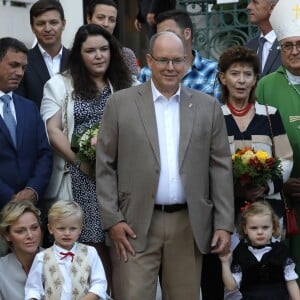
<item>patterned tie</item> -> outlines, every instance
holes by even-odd
[[[263,49],[264,45],[267,40],[263,37],[260,37],[259,41],[258,54],[260,65],[260,71],[262,74],[263,68]]]
[[[10,103],[11,97],[8,95],[4,95],[0,97],[0,99],[3,103],[3,118],[6,125],[9,131],[13,141],[13,142],[16,147],[16,122],[11,111],[10,107]]]

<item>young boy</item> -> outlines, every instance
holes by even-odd
[[[55,242],[53,246],[37,254],[31,267],[25,287],[25,300],[39,299],[68,300],[75,300],[79,299],[84,300],[103,299],[107,299],[106,291],[107,287],[107,283],[102,263],[95,248],[77,242],[83,226],[83,213],[79,205],[73,201],[58,201],[51,206],[48,215],[48,230],[54,237]]]

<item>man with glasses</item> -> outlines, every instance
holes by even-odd
[[[169,10],[158,15],[156,19],[157,25],[157,32],[166,31],[171,31],[176,33],[183,40],[186,56],[184,70],[184,75],[181,82],[183,85],[196,90],[201,91],[216,98],[216,99],[220,100],[221,90],[220,85],[217,79],[218,70],[217,69],[217,63],[214,61],[209,59],[203,58],[199,52],[192,48],[193,44],[193,25],[190,16],[186,11],[178,10]],[[151,71],[149,67],[143,67],[138,76],[138,80],[141,82],[146,82],[151,76]]]
[[[290,203],[297,211],[300,217],[300,16],[299,11],[300,9],[298,0],[280,0],[271,14],[270,21],[275,31],[281,47],[281,52],[282,66],[275,72],[270,74],[259,81],[257,89],[257,97],[260,102],[271,105],[277,108],[280,113],[293,150],[294,165],[290,179],[284,184],[284,192]],[[300,234],[288,240],[289,246],[296,261],[300,262]],[[298,263],[298,267],[297,274],[300,271]]]
[[[113,270],[113,298],[117,300],[155,300],[158,274],[162,269],[162,294],[164,299],[180,300],[182,299],[199,300],[202,254],[211,251],[218,253],[225,253],[229,250],[230,234],[233,228],[234,214],[231,160],[225,123],[219,104],[212,97],[180,85],[184,73],[186,58],[182,40],[174,32],[164,31],[153,36],[150,41],[150,49],[146,58],[152,73],[151,79],[145,83],[113,94],[107,104],[103,117],[97,148],[96,181],[98,198],[101,208],[103,227],[108,233]]]

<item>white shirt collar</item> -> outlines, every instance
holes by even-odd
[[[50,56],[46,50],[38,43],[38,46],[41,53],[43,57],[50,57]],[[54,57],[60,57],[62,56],[63,46],[61,46],[60,50],[56,56]]]
[[[152,79],[151,80],[151,87],[153,96],[153,100],[154,102],[158,100],[160,98],[166,99],[166,97],[160,93],[160,92],[155,86]],[[179,102],[180,100],[180,94],[181,88],[181,84],[180,84],[177,91],[176,92],[171,98],[173,99],[174,98],[178,100]]]
[[[60,257],[60,252],[71,252],[75,254],[77,246],[78,243],[76,242],[70,250],[67,250],[59,246],[55,243],[54,243],[53,247],[54,245],[54,249],[55,253],[59,255]]]
[[[9,95],[12,99],[12,91],[11,91],[7,93],[5,93],[0,90],[0,97],[2,97],[4,95]]]
[[[276,39],[276,35],[273,29],[272,31],[271,31],[264,36],[265,35],[261,34],[260,37],[264,37],[269,43],[273,44]]]

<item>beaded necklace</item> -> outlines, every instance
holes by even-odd
[[[237,109],[228,101],[226,102],[227,106],[232,114],[232,115],[237,116],[242,116],[246,115],[249,112],[253,105],[253,103],[248,103],[246,107],[242,109]]]

